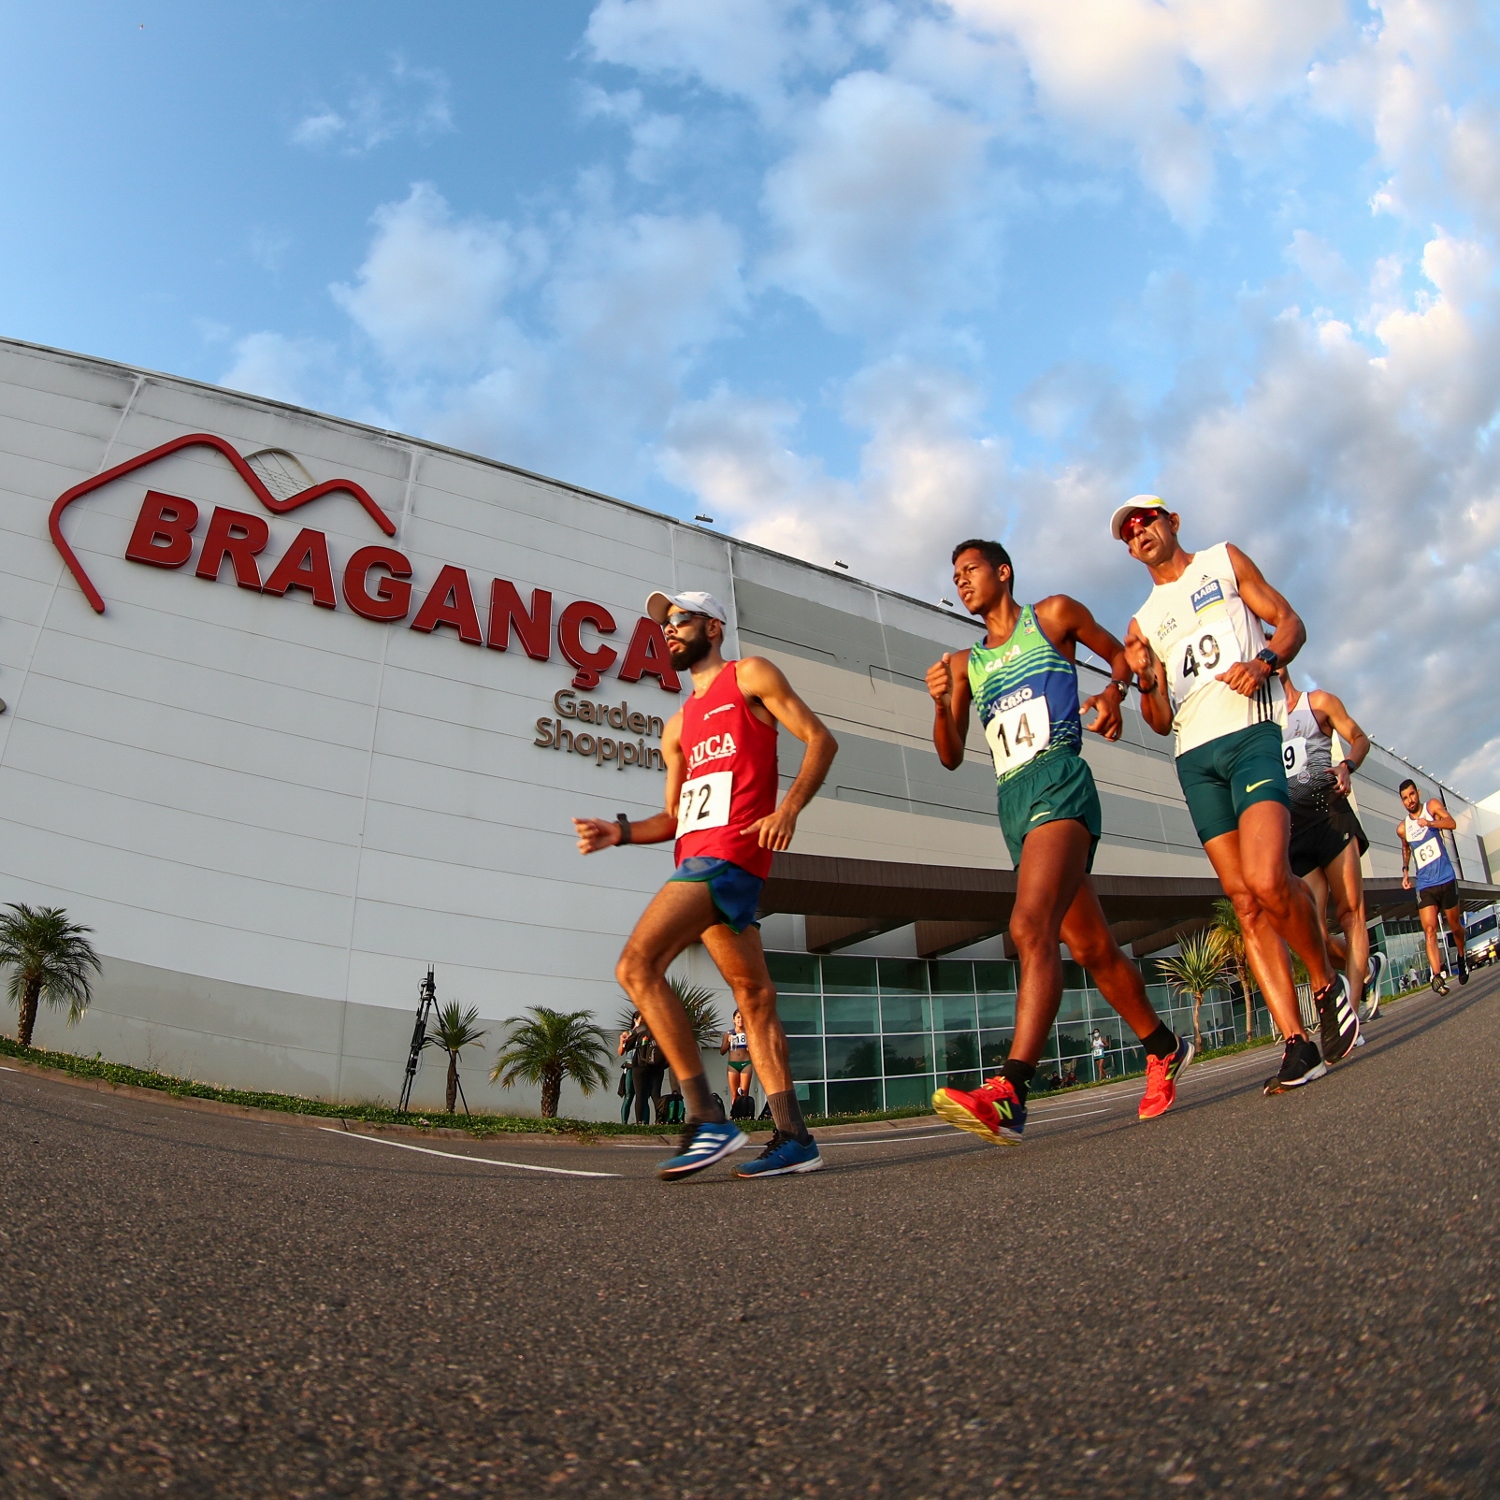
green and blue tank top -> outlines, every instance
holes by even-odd
[[[1025,605],[1010,639],[995,647],[977,645],[970,650],[967,669],[971,694],[993,756],[998,780],[1002,782],[1041,756],[1080,754],[1082,734],[1076,667],[1050,641],[1036,619],[1032,605]]]

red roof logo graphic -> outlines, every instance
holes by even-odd
[[[228,441],[210,434],[198,433],[181,436],[140,454],[69,489],[55,501],[49,516],[49,533],[62,558],[94,610],[102,615],[106,604],[64,536],[60,525],[63,511],[74,502],[109,483],[183,449],[196,446],[212,447],[227,459],[265,509],[276,515],[283,515],[331,493],[346,493],[355,498],[387,536],[394,537],[398,528],[364,488],[350,479],[334,479],[315,484],[282,500],[275,497],[238,451]]]

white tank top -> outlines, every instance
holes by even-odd
[[[1266,645],[1262,625],[1240,596],[1226,544],[1222,543],[1195,553],[1180,579],[1156,585],[1135,616],[1138,628],[1166,667],[1168,691],[1174,712],[1175,751],[1178,756],[1210,741],[1276,718],[1286,699],[1279,680],[1274,675],[1250,698],[1238,693],[1216,677],[1236,662],[1252,661]]]
[[[1295,707],[1287,707],[1284,701],[1277,715],[1282,722],[1283,756],[1289,796],[1294,805],[1327,809],[1330,795],[1338,784],[1332,769],[1332,738],[1323,732],[1311,707],[1308,693],[1302,692]]]

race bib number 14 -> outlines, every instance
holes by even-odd
[[[677,836],[725,826],[729,818],[733,784],[733,771],[723,771],[700,776],[684,783],[680,791],[677,815]]]
[[[993,716],[985,727],[986,738],[991,748],[997,775],[1003,776],[1034,758],[1050,743],[1050,716],[1046,697],[1034,697],[1013,708]]]

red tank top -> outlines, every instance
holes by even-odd
[[[751,824],[775,810],[778,795],[777,729],[755,717],[736,680],[739,661],[728,662],[705,694],[689,698],[682,710],[681,747],[688,768],[680,796],[675,854],[678,864],[690,857],[724,858],[763,879],[771,872],[772,850],[760,847],[757,834],[746,832]]]

